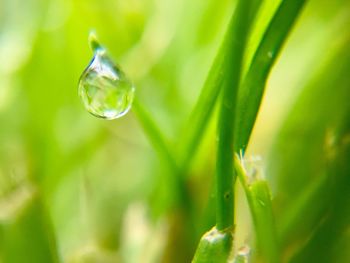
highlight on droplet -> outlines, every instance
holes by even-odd
[[[95,34],[91,33],[89,36],[89,43],[94,55],[91,61],[80,77],[78,88],[79,95],[87,111],[97,117],[110,120],[124,116],[130,109],[134,98],[135,87],[118,65],[114,63],[109,57],[104,47],[98,42]]]

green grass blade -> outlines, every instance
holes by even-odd
[[[250,14],[252,6],[250,1],[240,0],[233,16],[232,29],[232,39],[229,43],[230,49],[228,49],[225,57],[223,74],[224,76],[220,105],[218,123],[218,139],[216,167],[216,200],[217,222],[217,227],[218,231],[233,227],[234,211],[234,201],[233,188],[236,177],[233,167],[234,142],[234,132],[236,101],[239,86],[245,48],[249,31]]]
[[[288,35],[292,28],[294,23],[306,1],[307,0],[284,0],[279,7],[271,21],[255,53],[250,66],[242,84],[239,94],[236,124],[236,129],[235,144],[237,150],[245,150],[247,146],[256,118],[261,102],[264,91],[267,78],[276,59]]]
[[[227,28],[226,34],[210,69],[203,87],[199,97],[189,119],[187,127],[187,133],[184,135],[179,153],[180,159],[180,163],[182,170],[186,170],[194,156],[203,136],[207,126],[208,125],[224,80],[225,65],[224,60],[229,50],[234,49],[232,40],[234,36],[233,32],[234,26],[234,20],[232,17]],[[254,0],[251,5],[252,5],[249,17],[251,22],[253,21],[257,13],[261,3],[259,0]]]
[[[161,131],[157,125],[149,114],[139,101],[136,98],[133,105],[133,110],[144,131],[150,142],[156,151],[160,159],[164,161],[168,170],[167,176],[168,182],[169,187],[173,187],[176,189],[175,194],[175,198],[176,202],[184,207],[187,212],[190,212],[191,208],[191,200],[187,189],[185,185],[184,179],[181,175],[179,168],[175,160],[174,156],[171,152]]]
[[[237,156],[235,156],[234,166],[238,177],[243,187],[248,203],[250,211],[252,216],[255,229],[255,232],[258,249],[258,257],[262,259],[262,262],[280,262],[279,257],[279,249],[277,241],[276,229],[274,216],[272,210],[272,203],[269,186],[265,180],[257,180],[249,184],[244,169],[243,169]]]
[[[300,233],[304,233],[308,231],[312,228],[322,215],[325,211],[325,204],[328,203],[329,196],[327,194],[327,186],[329,183],[329,178],[327,175],[323,175],[317,178],[305,187],[304,191],[297,196],[292,204],[288,206],[284,213],[280,217],[278,221],[278,236],[281,246],[285,246],[289,243],[292,243],[293,239],[297,239]],[[300,217],[301,214],[307,214],[307,217]],[[324,201],[321,203],[317,201],[322,200]]]
[[[165,162],[171,170],[178,170],[177,165],[172,153],[170,152],[170,148],[167,144],[164,136],[159,128],[150,115],[142,105],[137,98],[135,98],[132,109],[141,125],[144,131],[150,142],[154,148],[157,152],[160,158]]]
[[[270,157],[268,172],[277,184],[275,210],[278,234],[281,250],[285,257],[293,257],[296,262],[309,262],[311,258],[317,262],[341,262],[345,260],[334,260],[334,253],[342,242],[341,237],[337,232],[344,233],[346,226],[341,222],[345,217],[346,208],[349,202],[348,188],[349,184],[349,148],[348,137],[350,129],[349,118],[350,109],[348,101],[349,95],[349,82],[348,73],[350,69],[349,34],[344,31],[344,35],[335,30],[336,37],[331,39],[335,42],[322,47],[329,52],[319,63],[312,76],[287,117],[277,138]],[[338,217],[342,218],[337,224]]]
[[[189,128],[182,138],[179,152],[180,162],[182,170],[186,170],[194,156],[197,148],[204,134],[204,132],[208,124],[215,105],[217,100],[218,95],[223,82],[224,77],[222,73],[222,67],[224,55],[226,52],[228,39],[230,39],[232,35],[227,34],[225,38],[224,42],[219,51],[207,76],[204,86],[188,122],[192,124],[185,126]],[[229,28],[231,28],[230,24]]]
[[[276,263],[280,262],[278,255],[279,251],[277,243],[275,224],[274,216],[272,210],[272,206],[270,190],[266,180],[257,180],[251,184],[250,188],[252,195],[252,205],[253,219],[255,223],[256,233],[258,244],[260,250],[259,255],[263,260],[263,262],[267,262]]]
[[[347,262],[349,259],[349,236],[348,232],[350,219],[350,167],[349,163],[350,153],[350,144],[348,139],[350,131],[350,107],[346,105],[347,109],[343,117],[344,118],[338,129],[338,140],[336,143],[336,148],[337,156],[330,165],[326,174],[332,178],[326,183],[327,189],[322,193],[328,195],[328,199],[323,198],[316,201],[320,203],[320,200],[327,203],[327,209],[321,220],[317,221],[318,227],[315,228],[311,236],[306,243],[290,261],[292,263],[314,262]],[[343,83],[349,88],[349,78]],[[309,204],[309,208],[315,205],[315,201]],[[327,200],[331,200],[330,204]]]

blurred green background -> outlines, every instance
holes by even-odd
[[[111,56],[119,63],[136,85],[136,95],[167,137],[170,147],[176,152],[181,146],[181,136],[188,127],[186,122],[202,86],[221,40],[235,1],[199,0],[99,0],[0,0],[0,256],[4,262],[56,262],[56,253],[45,255],[44,250],[54,251],[57,246],[59,260],[63,262],[187,262],[202,233],[215,224],[210,204],[215,162],[215,119],[210,126],[187,177],[187,184],[195,204],[193,211],[196,229],[181,238],[175,236],[183,234],[181,227],[187,219],[178,214],[174,201],[176,194],[167,173],[167,169],[152,148],[132,111],[123,118],[112,121],[100,120],[87,113],[78,98],[77,85],[80,75],[93,56],[86,41],[89,31],[93,28]],[[349,116],[349,63],[344,59],[349,57],[350,2],[346,0],[310,0],[297,22],[270,76],[263,102],[246,157],[247,165],[269,180],[276,200],[276,215],[283,214],[282,207],[291,203],[330,164],[319,151],[323,150],[325,133],[332,140],[332,127],[338,128]],[[251,243],[254,236],[244,195],[238,185],[236,247]],[[280,0],[265,0],[250,39],[246,59],[248,63],[272,15]],[[313,229],[302,229],[299,236],[286,244],[302,243]],[[343,245],[349,250],[349,223],[338,223],[344,225],[339,231],[345,235]],[[343,174],[349,175],[346,164],[349,155],[345,155]],[[26,261],[26,256],[30,258],[37,252],[37,261]],[[346,64],[345,68],[337,68],[335,61]],[[309,212],[319,222],[319,212]],[[349,252],[345,253],[340,259],[349,259]],[[315,202],[322,202],[325,197],[321,195]],[[349,179],[340,182],[348,186]],[[338,197],[346,202],[348,196]]]

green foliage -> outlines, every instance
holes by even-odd
[[[294,107],[281,131],[281,134],[272,153],[284,151],[284,155],[279,157],[278,165],[270,165],[270,174],[275,177],[278,184],[278,193],[275,200],[278,202],[277,213],[280,243],[287,247],[296,242],[302,248],[293,258],[292,262],[307,262],[315,259],[320,262],[329,262],[337,258],[338,247],[346,245],[338,237],[345,234],[347,225],[345,221],[349,222],[348,205],[350,198],[349,194],[348,164],[345,160],[349,157],[347,138],[349,131],[348,120],[349,108],[346,97],[349,93],[349,79],[345,76],[350,69],[348,49],[342,48],[349,43],[349,34],[345,39],[341,39],[335,54],[328,58],[324,65],[310,81]],[[300,143],[291,145],[286,138],[292,135]],[[337,92],[334,92],[333,86],[337,86]],[[302,167],[296,159],[302,160]],[[309,108],[309,112],[305,112],[305,108]],[[295,130],[302,125],[302,129]],[[309,145],[306,149],[303,145]],[[293,170],[298,172],[293,174]]]
[[[349,224],[350,220],[349,143],[350,126],[349,79],[350,64],[349,41],[350,3],[346,0],[299,0],[205,1],[137,0],[125,1],[5,0],[0,3],[0,165],[0,263],[44,262],[190,262],[227,262],[228,257],[239,263],[249,256],[252,262],[347,262],[350,257]],[[111,57],[119,63],[136,86],[136,94],[131,114],[112,122],[99,120],[86,113],[78,97],[77,86],[80,74],[92,58],[85,41],[92,27],[96,31]],[[262,158],[262,165],[250,160],[256,153]],[[250,253],[242,254],[239,249],[243,247],[251,247]],[[91,48],[99,48],[98,43],[90,39]],[[234,185],[236,174],[240,182]],[[200,237],[216,224],[212,230]]]
[[[269,74],[282,46],[303,6],[306,1],[304,0],[283,0],[268,26],[254,55],[243,82],[240,90],[237,108],[236,133],[235,140],[236,149],[242,150],[244,152],[247,146],[257,115]]]
[[[235,159],[235,169],[242,185],[247,199],[253,220],[257,244],[257,248],[259,251],[260,260],[264,262],[280,262],[278,243],[277,239],[275,222],[273,213],[271,195],[268,184],[265,180],[257,179],[250,183],[248,181],[248,177],[237,156]]]

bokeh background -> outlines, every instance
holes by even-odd
[[[11,258],[11,253],[26,254],[43,248],[48,235],[50,249],[58,250],[58,257],[64,262],[184,262],[189,259],[201,235],[215,223],[211,205],[215,156],[215,117],[210,125],[186,178],[195,206],[193,210],[196,226],[191,233],[181,227],[187,222],[174,205],[175,193],[165,167],[145,135],[133,111],[122,118],[112,121],[99,120],[86,112],[78,97],[77,86],[80,75],[93,56],[87,44],[88,33],[93,29],[114,60],[118,62],[136,86],[136,95],[165,135],[171,148],[175,151],[181,146],[181,136],[189,126],[187,121],[221,41],[235,1],[223,0],[176,0],[0,0],[0,233],[0,253]],[[295,170],[303,160],[295,159],[286,172],[284,155],[292,146],[281,146],[285,140],[299,146],[297,135],[302,136],[310,123],[307,118],[297,123],[298,129],[284,137],[280,135],[281,127],[310,82],[316,76],[323,81],[322,69],[337,54],[348,54],[349,45],[340,44],[350,37],[350,3],[346,0],[310,0],[297,22],[268,80],[266,92],[245,161],[271,183],[273,197],[286,188],[287,195],[281,197],[282,203],[292,199],[312,178],[291,181],[287,178],[304,174]],[[338,107],[347,108],[349,92],[345,89],[338,93],[337,79],[326,87],[335,91],[327,93],[332,102],[329,107],[326,100],[307,101],[300,111],[306,113],[330,107],[333,115],[317,115],[315,122],[324,123],[339,112]],[[251,243],[254,238],[244,194],[238,185],[237,194],[237,247]],[[279,0],[265,0],[249,42],[246,59],[248,63],[271,16],[280,2]],[[323,160],[317,159],[305,173],[316,174]],[[303,145],[304,149],[324,145],[318,142]],[[320,126],[310,127],[309,140]],[[310,152],[309,158],[317,158],[315,152]],[[349,226],[347,226],[347,242],[349,246]],[[18,255],[18,261],[3,262],[26,262]],[[308,93],[318,94],[316,90]]]

